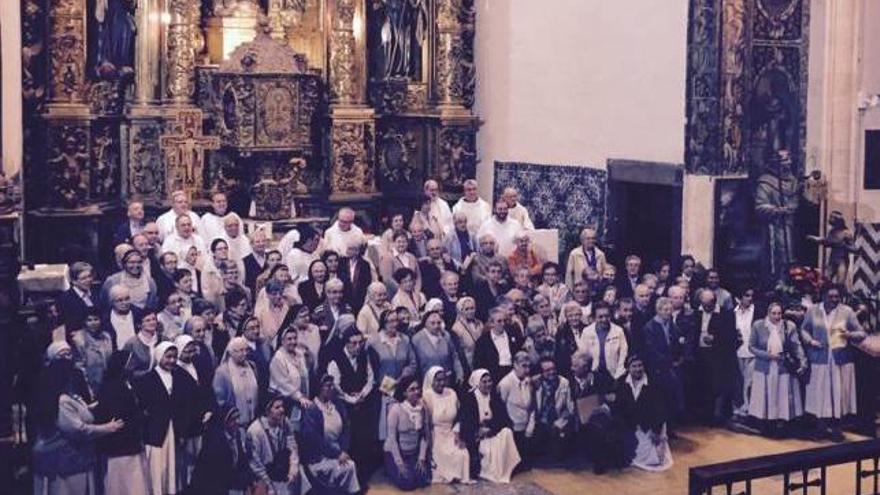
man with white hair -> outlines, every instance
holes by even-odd
[[[330,228],[327,229],[324,234],[325,247],[336,252],[340,257],[345,256],[349,243],[350,239],[363,238],[363,232],[359,227],[354,224],[355,218],[355,214],[354,210],[348,207],[343,207],[338,212],[337,219]]]
[[[387,289],[384,283],[380,282],[372,282],[368,287],[366,302],[358,313],[357,320],[357,327],[365,336],[369,338],[377,335],[381,329],[380,326],[380,318],[382,313],[390,308]]]
[[[515,247],[514,239],[517,233],[523,231],[523,226],[516,220],[509,217],[509,207],[508,202],[502,198],[495,201],[495,208],[493,216],[484,222],[478,232],[478,240],[485,234],[490,234],[495,238],[498,248],[498,253],[505,258],[511,254]]]
[[[438,182],[434,180],[427,180],[424,184],[423,191],[428,200],[430,200],[430,214],[439,221],[440,225],[445,233],[453,232],[453,224],[452,211],[447,202],[440,197],[440,190]]]
[[[513,187],[505,187],[502,197],[507,202],[509,209],[509,217],[516,220],[527,230],[534,230],[534,226],[531,219],[528,210],[523,205],[519,203],[519,193],[517,189]]]
[[[184,190],[177,190],[171,193],[171,202],[172,208],[168,211],[159,216],[156,222],[159,226],[161,238],[165,239],[175,233],[175,229],[177,218],[182,215],[186,215],[190,217],[193,231],[200,234],[202,229],[200,217],[190,209],[191,207],[189,196]]]
[[[365,238],[361,236],[351,236],[347,241],[346,249],[340,253],[341,257],[339,265],[339,278],[345,283],[346,289],[345,299],[355,312],[360,311],[367,296],[367,289],[377,278],[374,267],[363,257],[365,250]]]
[[[139,200],[133,200],[128,203],[127,210],[127,218],[125,222],[117,227],[114,237],[114,245],[130,242],[133,236],[139,233],[143,230],[145,225],[144,220],[145,214],[143,202]]]
[[[478,196],[478,182],[473,179],[469,179],[463,182],[463,197],[456,203],[452,209],[453,214],[460,213],[466,216],[468,229],[472,232],[476,232],[485,221],[491,217],[492,209],[488,202]]]
[[[202,236],[207,243],[211,243],[214,239],[223,237],[225,232],[224,225],[224,221],[228,211],[228,203],[227,196],[223,193],[218,191],[211,194],[212,206],[212,211],[204,213],[201,218],[201,222],[203,229]]]
[[[605,266],[607,262],[605,253],[596,246],[597,236],[596,230],[590,227],[585,227],[580,234],[580,239],[581,245],[575,248],[570,251],[566,265],[566,271],[565,282],[569,289],[573,289],[575,283],[583,278],[583,273],[586,268],[591,268],[600,274],[603,273]]]

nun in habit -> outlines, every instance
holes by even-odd
[[[132,353],[128,351],[118,351],[111,355],[98,396],[98,402],[94,412],[96,421],[102,423],[117,419],[124,421],[124,427],[118,431],[98,439],[97,443],[98,453],[105,457],[107,461],[104,477],[104,495],[149,495],[148,471],[142,436],[144,424],[144,415],[130,382],[132,374],[130,366]]]
[[[238,410],[240,425],[245,429],[256,417],[256,412],[258,396],[258,389],[256,372],[252,363],[247,360],[248,342],[244,337],[234,337],[228,344],[221,363],[216,371],[213,382],[214,393],[219,407],[235,406]]]
[[[644,470],[656,472],[672,468],[673,460],[666,431],[665,408],[658,389],[651,385],[642,360],[638,355],[631,355],[628,360],[628,374],[619,381],[612,410],[614,416],[619,417],[630,430],[630,446],[634,445],[631,465]]]
[[[505,405],[493,388],[493,381],[487,369],[476,369],[469,378],[470,392],[462,396],[461,419],[461,434],[471,453],[473,466],[473,457],[479,456],[479,474],[481,478],[497,483],[509,483],[514,469],[521,461],[512,430],[512,423],[508,415]]]
[[[177,439],[185,428],[192,414],[193,399],[197,394],[197,385],[187,372],[177,366],[178,349],[172,342],[160,342],[154,350],[154,365],[151,371],[139,379],[135,386],[137,396],[146,416],[144,432],[144,441],[146,445],[146,456],[149,468],[151,488],[153,495],[177,494],[183,487],[178,479],[176,447]]]
[[[188,486],[202,445],[202,436],[212,415],[213,396],[211,383],[206,381],[207,373],[196,365],[196,358],[199,352],[199,347],[191,335],[182,334],[175,339],[174,343],[178,350],[177,367],[187,373],[196,386],[188,400],[186,411],[186,420],[179,429],[177,441],[177,456],[178,480],[181,487]]]
[[[470,455],[465,444],[459,436],[460,425],[458,421],[459,401],[456,393],[451,387],[447,387],[446,371],[437,365],[429,369],[423,380],[423,399],[432,429],[431,434],[432,483],[451,483],[457,481],[467,484],[473,483],[470,474]]]

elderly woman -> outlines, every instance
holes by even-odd
[[[42,371],[38,390],[36,415],[37,437],[33,452],[34,492],[55,495],[92,495],[98,493],[93,473],[97,462],[94,443],[97,438],[114,433],[124,427],[124,421],[117,419],[101,424],[95,424],[95,419],[83,396],[88,394],[88,390],[72,363],[72,350],[66,342],[56,341],[49,345],[45,355],[49,363]]]
[[[97,396],[98,402],[94,412],[96,422],[105,423],[115,419],[121,420],[124,424],[121,429],[97,440],[97,452],[108,459],[103,482],[105,495],[145,495],[149,494],[146,460],[143,441],[141,437],[143,428],[143,412],[134,393],[130,378],[130,370],[127,369],[132,355],[127,351],[117,351],[112,356]]]
[[[806,390],[806,399],[805,410],[817,418],[817,436],[828,437],[837,442],[844,439],[837,423],[844,416],[857,413],[857,404],[854,358],[854,346],[867,337],[851,307],[841,303],[842,289],[835,285],[826,285],[822,291],[822,302],[815,305],[807,312],[800,331],[802,343],[811,366],[810,380]]]
[[[358,493],[360,489],[356,465],[347,452],[350,440],[350,427],[346,407],[335,396],[336,387],[332,376],[326,374],[319,382],[319,389],[315,401],[315,407],[306,410],[303,418],[301,460],[311,475],[313,486],[318,493]]]
[[[395,235],[390,249],[381,254],[379,262],[379,269],[381,278],[386,284],[389,291],[396,291],[399,283],[394,276],[399,270],[404,269],[411,270],[414,275],[415,291],[421,291],[421,277],[420,268],[418,260],[414,254],[408,251],[408,247],[410,240],[409,235],[404,232]]]
[[[457,353],[456,346],[449,334],[444,328],[444,323],[441,313],[435,310],[426,312],[422,319],[421,328],[412,338],[412,343],[419,369],[419,374],[423,376],[425,372],[434,366],[438,366],[449,371],[450,375],[446,378],[453,384],[456,380],[456,376],[464,376]]]
[[[162,337],[168,340],[172,340],[183,333],[184,326],[187,319],[191,316],[188,311],[185,311],[183,307],[183,298],[177,291],[169,294],[164,302],[164,307],[157,317],[162,329]]]
[[[386,473],[398,489],[408,491],[427,486],[431,481],[431,471],[429,455],[430,433],[430,424],[427,411],[422,400],[421,386],[415,376],[409,375],[402,378],[397,384],[395,395],[396,402],[391,405],[388,414],[388,433],[384,443]]]
[[[528,439],[533,433],[535,417],[535,403],[534,384],[530,376],[532,361],[528,353],[524,351],[518,351],[514,357],[514,368],[499,381],[497,389],[500,397],[505,406],[510,419],[516,445],[524,461],[528,462],[531,450]]]
[[[642,359],[637,355],[631,355],[628,361],[626,378],[619,382],[613,405],[613,414],[622,420],[629,429],[631,452],[631,465],[647,471],[663,471],[672,467],[673,461],[666,432],[666,417],[662,399],[659,395],[659,390],[650,383]]]
[[[463,395],[460,417],[461,425],[461,436],[470,451],[472,471],[478,472],[480,477],[489,481],[499,483],[509,483],[513,471],[521,460],[511,428],[512,424],[505,405],[493,387],[494,383],[488,369],[478,369],[471,373],[469,381],[470,391]]]
[[[132,353],[132,359],[130,367],[135,378],[148,374],[154,363],[153,351],[157,344],[163,339],[159,333],[159,325],[157,314],[151,310],[140,315],[140,319],[135,321],[136,335],[132,337],[123,345],[123,349]]]
[[[322,260],[315,260],[309,266],[308,275],[307,279],[299,283],[297,290],[303,304],[313,311],[320,305],[325,302],[325,285],[328,279],[328,271],[327,266]]]
[[[548,298],[540,294],[535,294],[532,298],[532,306],[535,311],[535,315],[539,317],[543,322],[548,334],[555,337],[559,326],[559,320],[556,315]]]
[[[387,290],[382,282],[373,282],[368,286],[367,300],[359,312],[357,318],[357,327],[367,338],[378,333],[380,329],[380,324],[379,320],[380,316],[385,310],[389,309],[388,303]]]
[[[274,396],[267,399],[262,416],[255,421],[247,428],[245,447],[251,470],[257,479],[257,493],[265,493],[295,495],[307,492],[309,487],[308,482],[300,473],[299,449],[294,434],[294,428],[288,421],[284,397]]]
[[[416,365],[415,354],[407,336],[399,332],[399,318],[397,312],[390,310],[385,310],[380,316],[380,331],[367,339],[367,350],[375,371],[375,383],[381,394],[381,407],[379,415],[379,426],[378,437],[380,441],[385,441],[387,426],[386,422],[388,409],[394,401],[394,392],[399,386],[398,382],[405,377],[416,376]]]
[[[312,402],[309,398],[309,369],[306,359],[298,345],[298,333],[295,327],[288,327],[279,334],[280,345],[270,363],[269,392],[286,400],[291,410],[290,417],[294,429],[299,429],[302,414],[302,410],[312,406]]]
[[[104,330],[97,308],[93,306],[85,310],[84,328],[73,332],[69,339],[74,349],[75,359],[84,372],[86,380],[91,390],[95,391],[99,390],[111,355],[115,349],[115,344],[111,335]]]
[[[253,316],[248,316],[243,320],[241,325],[238,330],[238,334],[246,339],[248,345],[247,354],[247,359],[255,365],[257,380],[259,388],[260,397],[263,397],[268,389],[269,379],[269,365],[272,358],[272,349],[270,343],[263,339],[261,326],[259,319]]]
[[[477,340],[483,335],[483,323],[476,316],[476,302],[473,297],[466,296],[459,299],[456,304],[457,312],[457,318],[451,329],[453,333],[457,336],[458,346],[464,356],[468,375],[473,366],[473,361]]]
[[[555,337],[556,343],[556,361],[559,373],[568,376],[571,370],[571,356],[578,348],[578,341],[584,331],[584,325],[582,309],[577,303],[569,302],[563,308],[560,320],[565,322],[560,325]]]
[[[423,384],[424,401],[430,423],[432,427],[431,435],[432,483],[451,483],[457,481],[468,484],[472,482],[470,472],[470,455],[465,444],[459,436],[459,403],[458,396],[452,388],[447,386],[447,374],[442,367],[434,366],[425,373]]]
[[[552,262],[548,262],[543,265],[541,272],[542,276],[542,284],[537,287],[537,292],[545,297],[549,300],[554,312],[559,312],[565,303],[571,300],[571,294],[567,286],[560,281],[560,268],[558,264]]]
[[[267,303],[259,305],[255,310],[255,317],[260,321],[263,339],[268,342],[274,342],[276,336],[283,327],[286,320],[287,320],[290,307],[284,297],[284,283],[277,280],[271,280],[266,286]]]
[[[794,323],[783,319],[783,310],[781,304],[774,302],[768,306],[766,319],[756,321],[753,325],[748,345],[750,351],[755,357],[755,368],[752,378],[752,392],[749,398],[749,415],[765,422],[765,432],[779,434],[785,421],[793,420],[803,413],[800,385],[796,375],[804,372],[807,367],[806,357],[801,346],[797,328]],[[796,369],[788,369],[792,365]]]
[[[394,272],[393,278],[397,285],[397,291],[391,301],[392,308],[405,307],[414,316],[419,317],[426,302],[426,298],[419,290],[416,285],[417,279],[416,273],[412,270],[408,268],[400,268]]]
[[[247,354],[249,347],[248,341],[243,337],[235,337],[230,340],[220,365],[216,370],[213,382],[214,393],[219,407],[237,407],[240,424],[244,429],[255,419],[258,399],[258,385],[256,373],[253,363],[247,361]]]
[[[101,299],[105,308],[110,306],[110,289],[117,285],[126,286],[129,290],[130,302],[139,308],[154,307],[156,303],[157,287],[150,275],[143,270],[143,256],[138,250],[128,249],[121,258],[122,270],[108,277],[102,286]]]
[[[527,231],[520,231],[514,235],[515,250],[507,257],[510,272],[514,273],[523,267],[528,270],[531,276],[536,277],[541,275],[543,266],[541,260],[531,246],[531,240]]]
[[[382,234],[380,239],[382,248],[386,251],[391,251],[394,247],[394,241],[398,235],[402,234],[408,238],[409,235],[406,229],[406,219],[404,213],[397,212],[392,215],[391,218],[389,227]]]

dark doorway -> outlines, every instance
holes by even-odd
[[[621,269],[625,257],[631,253],[640,256],[646,269],[659,260],[668,260],[675,262],[680,254],[681,240],[682,167],[671,164],[610,160],[608,167],[609,172],[610,220],[609,235],[614,248],[612,258],[614,265]]]

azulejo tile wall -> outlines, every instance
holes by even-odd
[[[595,226],[601,236],[605,231],[607,190],[607,171],[582,166],[569,166],[495,161],[494,193],[497,198],[505,187],[512,186],[519,190],[521,202],[529,211],[536,228],[557,229],[559,233],[560,262],[566,260],[568,251],[579,244],[579,230],[588,225]]]

